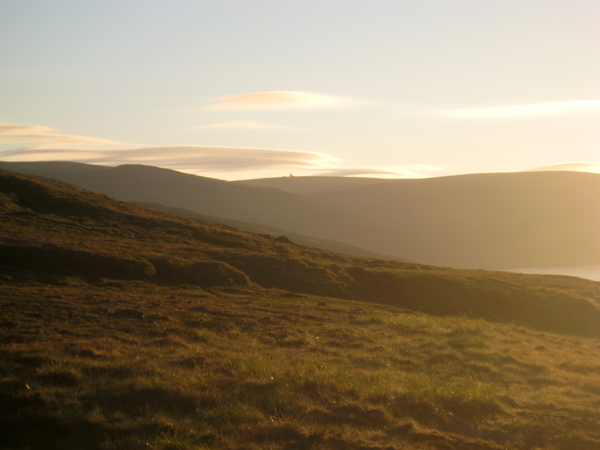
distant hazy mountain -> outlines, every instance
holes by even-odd
[[[360,246],[377,251],[385,248],[388,253],[405,255],[405,257],[438,265],[478,268],[510,268],[521,262],[522,267],[591,265],[600,259],[600,175],[580,172],[530,172],[482,174],[423,179],[396,180],[382,184],[342,191],[321,192],[312,198],[323,204],[333,204],[353,212],[361,211],[375,232],[367,233],[354,229],[339,237],[349,242],[356,242],[360,236]]]
[[[233,183],[146,166],[130,165],[111,168],[69,163],[0,163],[0,168],[53,178],[124,200],[155,203],[209,215],[267,226],[312,237],[347,243],[371,251],[429,264],[463,268],[501,268],[600,265],[600,174],[554,171],[464,175],[438,178],[389,180],[324,177],[298,177],[265,180],[260,187],[260,180]]]

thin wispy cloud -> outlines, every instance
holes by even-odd
[[[381,178],[425,178],[434,176],[444,168],[440,166],[429,166],[423,165],[421,166],[408,165],[404,166],[399,166],[383,168],[373,167],[339,167],[328,169],[324,169],[312,175],[332,177],[358,177]]]
[[[317,175],[324,176],[347,176],[360,177],[358,176],[381,178],[421,178],[434,176],[445,169],[444,167],[435,165],[408,164],[404,165],[383,167],[338,167],[324,170]]]
[[[16,135],[14,136],[22,135],[42,133],[50,133],[57,130],[46,126],[30,125],[4,124],[0,124],[0,135]]]
[[[147,146],[136,145],[83,136],[63,134],[49,127],[0,124],[0,137],[4,142],[3,147],[12,143],[14,147],[0,151],[0,159],[7,161],[40,161],[63,160],[112,166],[124,164],[144,164],[168,168],[194,174],[229,180],[282,176],[292,173],[298,176],[359,176],[383,178],[419,178],[437,176],[448,171],[447,167],[423,164],[410,164],[390,166],[353,166],[351,161],[345,161],[325,153],[305,151],[261,148],[193,145]],[[565,170],[579,170],[592,171],[590,167],[579,166],[575,169],[572,165]],[[23,141],[32,144],[23,146]]]
[[[493,107],[442,110],[429,112],[429,114],[446,118],[504,118],[557,115],[575,114],[582,113],[600,112],[600,100],[584,100],[580,101],[572,101],[531,104]]]
[[[57,133],[55,129],[49,127],[33,125],[33,126],[9,124],[0,124],[0,144],[7,144],[21,142],[26,142],[34,144],[28,148],[34,149],[55,148],[57,144],[64,147],[79,146],[96,146],[100,145],[105,146],[126,146],[132,144],[126,144],[116,141],[92,137]]]
[[[226,96],[215,99],[207,108],[210,109],[290,109],[321,108],[328,107],[339,106],[344,102],[341,98],[313,93],[300,91],[269,91],[265,92],[248,93]]]
[[[230,121],[226,122],[223,122],[211,124],[203,125],[193,128],[198,129],[204,129],[227,130],[271,130],[278,129],[282,130],[289,129],[294,129],[294,127],[282,126],[275,125],[269,124],[253,121]]]
[[[238,147],[228,147],[193,145],[179,145],[177,146],[167,146],[121,150],[110,152],[114,163],[123,163],[133,161],[159,165],[166,164],[173,166],[193,168],[210,171],[216,169],[220,171],[224,169],[231,170],[245,170],[245,169],[287,166],[317,166],[335,159],[327,155],[314,152]]]
[[[178,145],[176,146],[146,147],[123,149],[103,149],[69,148],[71,149],[29,147],[16,149],[8,152],[4,152],[3,159],[7,161],[33,161],[68,160],[96,164],[115,165],[136,163],[159,166],[201,175],[230,178],[237,173],[272,171],[282,174],[298,170],[319,170],[332,167],[336,159],[328,155],[314,152],[252,148],[191,145]]]
[[[315,152],[241,147],[228,147],[193,145],[178,145],[154,147],[134,145],[102,139],[75,135],[62,134],[49,127],[6,124],[0,124],[0,142],[4,145],[15,144],[15,147],[0,151],[0,158],[6,161],[34,161],[67,160],[89,163],[112,165],[135,163],[161,166],[198,174],[231,174],[248,171],[277,171],[281,173],[302,169],[312,169],[316,170],[332,167],[336,159],[326,154]],[[256,126],[258,123],[241,123],[242,126]],[[23,146],[23,142],[31,144]]]

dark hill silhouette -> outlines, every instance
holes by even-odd
[[[77,164],[45,162],[41,163],[0,163],[3,168],[57,179],[124,200],[160,204],[211,216],[262,225],[291,233],[349,244],[379,254],[387,254],[407,260],[452,267],[493,269],[531,267],[556,267],[600,264],[600,201],[600,174],[577,172],[532,172],[481,174],[422,179],[383,180],[325,177],[297,177],[265,180],[268,187],[258,186],[262,180],[233,183],[146,166],[129,165],[110,168]]]
[[[220,288],[249,289],[259,298],[261,289],[274,288],[290,292],[388,304],[438,315],[469,315],[499,321],[514,321],[553,331],[599,335],[600,331],[600,283],[569,277],[527,275],[498,272],[446,269],[392,261],[358,258],[299,245],[282,238],[271,238],[245,233],[228,227],[175,216],[114,199],[50,180],[0,171],[0,272],[6,279],[64,283],[64,277],[77,277],[89,283],[103,282],[107,279],[132,280],[168,285],[188,284],[207,289]]]

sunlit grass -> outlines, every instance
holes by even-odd
[[[175,290],[131,285],[127,291],[77,286],[46,286],[41,294],[37,285],[23,286],[19,297],[34,302],[44,295],[48,309],[52,307],[52,297],[60,293],[64,308],[72,308],[71,325],[61,324],[61,316],[47,315],[43,327],[46,338],[39,339],[42,328],[15,305],[7,309],[7,319],[17,323],[23,340],[4,345],[0,369],[0,398],[14,413],[0,415],[0,422],[10,430],[9,439],[45,448],[197,448],[281,448],[284,442],[315,448],[344,447],[359,439],[372,445],[394,445],[404,449],[436,442],[468,446],[472,439],[485,439],[491,444],[516,448],[566,448],[574,442],[592,449],[600,440],[593,420],[600,419],[596,406],[600,393],[599,343],[596,339],[571,337],[463,317],[439,317],[382,307],[339,301],[332,310],[313,314],[322,299],[317,297],[279,298],[279,292],[260,291],[260,295],[205,295],[193,288]],[[99,301],[142,308],[152,301],[176,294],[179,302],[156,303],[154,312],[169,320],[117,319],[92,313]],[[21,427],[36,422],[38,432],[31,434]],[[11,328],[0,328],[3,337],[15,336]],[[195,310],[200,293],[204,307]],[[38,302],[38,311],[44,311],[44,303]],[[1,300],[10,305],[10,295]],[[53,430],[63,430],[60,439]]]

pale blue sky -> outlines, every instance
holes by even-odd
[[[22,127],[0,127],[0,160],[37,160],[58,159],[111,164],[134,162],[153,164],[225,179],[236,179],[289,174],[375,174],[379,171],[412,176],[515,170],[572,162],[600,162],[600,2],[593,0],[396,0],[385,1],[127,0],[0,0],[0,123]]]

